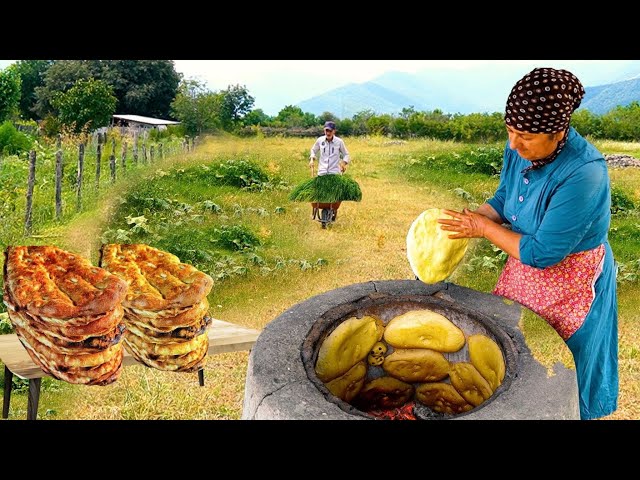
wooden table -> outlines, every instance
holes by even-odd
[[[41,378],[47,375],[33,362],[15,334],[8,335],[0,335],[0,360],[5,364],[4,390],[2,419],[8,418],[13,374],[29,381],[28,401],[27,410],[27,419],[36,420],[41,386]],[[244,327],[220,320],[213,319],[208,333],[209,339],[208,355],[212,355],[237,351],[250,350],[255,343],[260,331]],[[140,365],[125,349],[123,360],[123,366]],[[199,369],[198,374],[200,386],[204,386],[204,369]]]

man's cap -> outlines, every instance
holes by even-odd
[[[335,122],[331,121],[327,121],[326,123],[325,121],[324,128],[327,129],[334,130],[336,129],[336,125]]]

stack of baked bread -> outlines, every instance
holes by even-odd
[[[126,282],[100,268],[94,266],[85,258],[53,246],[9,246],[5,251],[4,276],[4,301],[18,337],[32,359],[47,373],[58,379],[77,384],[104,385],[114,382],[119,376],[122,368],[123,346],[121,339],[124,330],[122,301],[127,291]]]
[[[150,367],[166,371],[195,372],[204,366],[209,345],[208,334],[211,319],[208,315],[209,306],[207,296],[213,285],[212,278],[194,267],[181,262],[176,255],[143,244],[107,244],[102,246],[100,264],[102,268],[126,281],[128,290],[123,301],[126,330],[124,336],[125,348],[140,362]]]

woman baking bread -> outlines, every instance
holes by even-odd
[[[449,238],[485,238],[510,255],[493,293],[516,301],[543,317],[559,334],[572,352],[576,368],[581,419],[594,419],[608,415],[617,409],[618,389],[618,361],[616,267],[607,236],[610,223],[610,185],[606,162],[600,152],[569,125],[572,112],[579,106],[584,95],[584,87],[570,71],[539,67],[526,75],[513,87],[506,104],[505,119],[508,136],[500,182],[494,196],[473,212],[465,208],[462,212],[444,210],[455,219],[438,219],[442,229],[454,232]]]

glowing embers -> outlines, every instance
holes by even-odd
[[[351,316],[337,325],[320,343],[315,368],[316,375],[325,385],[331,394],[376,418],[391,419],[417,419],[414,407],[427,408],[429,418],[448,417],[462,414],[478,407],[492,396],[505,378],[505,360],[502,350],[486,330],[461,321],[455,314],[450,319],[443,313],[424,308],[405,309],[392,314]]]

